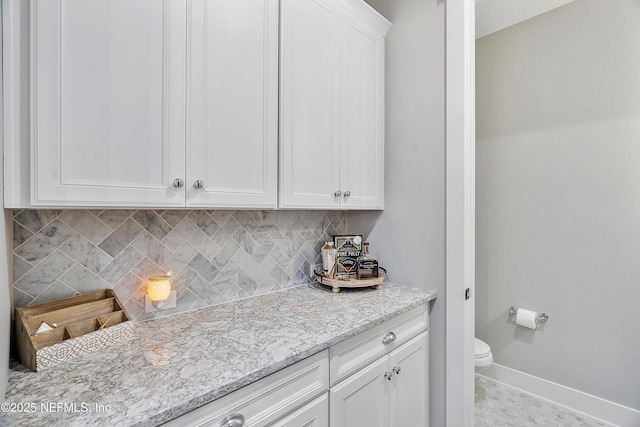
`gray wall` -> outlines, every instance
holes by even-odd
[[[388,33],[386,43],[386,90],[385,211],[376,213],[348,212],[348,227],[350,232],[360,232],[368,236],[372,252],[389,271],[388,277],[395,282],[437,291],[439,296],[432,307],[431,332],[431,394],[432,426],[443,426],[445,413],[444,375],[445,357],[444,334],[445,330],[444,301],[445,292],[444,233],[445,208],[444,203],[444,128],[445,52],[444,3],[436,0],[367,0],[370,4],[393,24]]]
[[[476,41],[477,79],[477,224],[476,335],[490,343],[496,363],[640,410],[640,323],[637,318],[640,301],[640,76],[640,3],[636,0],[581,0]],[[541,331],[523,330],[506,319],[510,304],[549,313],[551,318]]]

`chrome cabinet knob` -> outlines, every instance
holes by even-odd
[[[243,415],[238,413],[234,414],[232,414],[226,417],[219,423],[219,427],[242,427],[244,424],[245,419]]]
[[[345,191],[344,193],[344,197],[347,198],[351,196],[351,192],[349,191]]]
[[[204,188],[204,182],[201,180],[196,180],[193,184],[193,188],[199,190]]]
[[[184,182],[182,179],[178,178],[177,178],[173,180],[172,186],[175,188],[181,188],[184,186]]]
[[[393,374],[392,372],[386,372],[385,375],[384,375],[387,380],[391,381]]]
[[[334,197],[340,197],[342,194],[343,193],[339,190],[335,192],[334,193]]]
[[[392,370],[396,375],[399,375],[401,371],[401,368],[398,366],[394,366]]]
[[[389,344],[396,340],[396,337],[395,333],[391,332],[388,332],[383,338],[382,343],[386,345],[387,344]]]

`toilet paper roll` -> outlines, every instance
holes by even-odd
[[[516,316],[516,324],[525,327],[535,330],[537,325],[537,312],[525,309],[518,308]]]

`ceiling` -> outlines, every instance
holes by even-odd
[[[476,39],[524,21],[541,14],[569,3],[576,0],[476,0]]]

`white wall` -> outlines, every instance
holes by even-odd
[[[9,251],[6,245],[11,244],[11,227],[11,210],[0,209],[0,398],[4,397],[7,383],[9,368],[10,339],[11,319],[12,305],[11,284],[8,262],[8,255]],[[0,200],[3,196],[3,191],[0,186]],[[2,173],[2,162],[0,162],[0,177]]]
[[[364,234],[371,244],[371,251],[388,270],[388,277],[395,282],[437,291],[439,296],[432,308],[431,365],[431,385],[432,426],[444,426],[444,368],[445,364],[444,325],[444,238],[444,149],[444,92],[445,88],[444,47],[444,3],[440,1],[408,0],[366,0],[392,23],[386,39],[386,93],[385,210],[381,213],[365,213],[349,212],[347,230]]]
[[[481,39],[476,43],[477,89],[477,162],[476,335],[490,343],[496,363],[640,410],[640,191],[640,3],[636,0],[581,0]],[[543,328],[535,332],[518,327],[508,320],[507,309],[512,305],[548,312],[551,318]]]
[[[12,221],[5,220],[5,218],[11,219],[11,211],[5,210],[0,208],[0,397],[4,398],[6,388],[9,362],[10,340],[11,314],[12,307],[11,304],[12,299],[10,290],[11,286],[8,263],[8,253],[7,248],[11,243],[11,230],[10,225]],[[2,3],[0,0],[0,36],[2,33]],[[2,67],[1,42],[0,45],[0,80],[1,82]],[[3,176],[3,163],[0,161],[0,176]],[[0,200],[3,200],[3,187],[0,185]],[[2,115],[0,115],[0,129],[3,129],[2,122],[3,124]],[[0,83],[0,99],[2,99],[2,87]]]

